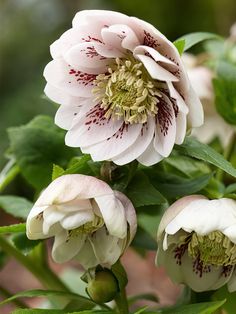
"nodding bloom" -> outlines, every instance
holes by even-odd
[[[217,289],[227,283],[229,291],[231,292],[236,290],[236,203],[234,200],[226,198],[211,200],[199,195],[195,195],[182,198],[169,207],[162,218],[158,232],[158,243],[157,264],[164,266],[172,280],[178,283],[183,283],[189,286],[196,292]]]
[[[134,237],[136,230],[136,216],[134,208],[131,202],[124,194],[114,191],[104,182],[96,178],[88,176],[76,174],[60,176],[48,186],[42,193],[34,205],[29,214],[26,225],[28,238],[34,240],[55,237],[55,239],[52,250],[52,258],[59,263],[63,263],[75,257],[86,269],[100,265],[108,268],[117,261]]]
[[[158,162],[171,153],[174,144],[182,144],[187,128],[200,126],[203,122],[203,110],[199,100],[192,88],[177,49],[166,37],[150,24],[134,17],[130,17],[117,12],[97,10],[85,10],[77,13],[73,20],[72,27],[50,46],[53,59],[45,68],[44,75],[47,81],[45,92],[48,97],[61,105],[56,114],[55,123],[68,131],[65,140],[67,146],[80,147],[82,152],[90,154],[94,161],[110,160],[119,165],[126,164],[136,159],[141,163],[148,166]]]

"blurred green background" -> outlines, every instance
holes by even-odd
[[[42,74],[44,66],[50,61],[49,46],[58,36],[71,26],[71,20],[77,11],[83,9],[110,9],[115,10],[144,19],[153,24],[170,39],[173,40],[186,33],[197,31],[215,32],[228,37],[230,27],[236,20],[236,7],[235,0],[128,0],[28,0],[0,0],[0,76],[1,104],[0,115],[1,119],[0,130],[0,166],[4,163],[4,152],[8,145],[6,128],[26,123],[37,114],[53,114],[57,108],[44,97],[43,92],[45,82]]]

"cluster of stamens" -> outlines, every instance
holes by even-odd
[[[93,93],[97,95],[96,100],[100,102],[102,108],[106,111],[105,116],[108,120],[109,118],[116,119],[123,119],[126,124],[141,123],[146,123],[149,116],[156,116],[158,109],[158,97],[161,97],[161,94],[145,72],[143,65],[135,59],[126,60],[116,58],[116,63],[112,66],[108,68],[108,72],[104,74],[99,74],[94,81],[95,88],[93,89]]]

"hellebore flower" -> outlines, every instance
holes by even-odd
[[[136,231],[136,216],[134,208],[132,204],[126,196],[119,192],[114,191],[104,182],[96,178],[88,176],[76,174],[62,176],[53,181],[42,193],[31,210],[27,219],[27,235],[29,239],[42,239],[51,237],[55,237],[54,244],[52,250],[52,257],[57,263],[62,263],[75,258],[86,268],[94,267],[99,264],[105,267],[109,267],[117,261],[132,240]]]
[[[181,144],[185,138],[187,128],[200,126],[203,122],[203,113],[201,103],[192,88],[177,49],[168,39],[150,24],[136,18],[112,11],[86,10],[77,13],[73,21],[73,27],[67,31],[51,45],[51,53],[53,60],[45,67],[44,74],[47,81],[45,92],[48,97],[61,105],[56,114],[55,123],[68,131],[65,139],[66,145],[81,148],[82,152],[90,154],[94,161],[111,160],[120,166],[136,159],[141,163],[148,166],[158,162],[171,153],[174,144]]]
[[[236,201],[226,198],[211,200],[199,195],[184,197],[169,207],[163,216],[158,231],[158,243],[157,264],[165,266],[168,274],[176,283],[183,283],[189,286],[196,292],[217,289],[227,283],[229,291],[236,291],[236,272],[235,268],[236,262]]]

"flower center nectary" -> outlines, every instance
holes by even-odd
[[[82,234],[88,235],[93,233],[99,229],[104,225],[104,220],[100,217],[96,215],[95,216],[94,220],[86,223],[79,227],[68,231],[68,237],[75,237]]]
[[[141,123],[146,123],[149,116],[156,116],[158,109],[158,96],[161,97],[160,93],[152,80],[145,71],[143,64],[134,59],[126,60],[117,58],[115,64],[108,68],[108,72],[104,74],[99,74],[94,81],[95,88],[93,89],[93,93],[97,96],[96,99],[100,101],[101,107],[106,111],[105,116],[108,120],[110,118],[117,119],[123,119],[126,124]]]
[[[207,235],[201,236],[194,232],[192,235],[191,239],[188,244],[188,253],[191,257],[195,258],[199,257],[202,262],[206,265],[227,266],[236,264],[236,244],[230,241],[229,238],[219,231],[213,231]]]

